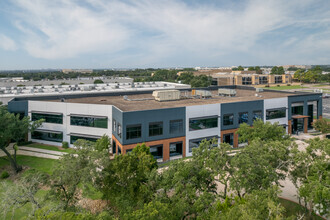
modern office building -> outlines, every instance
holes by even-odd
[[[314,118],[322,118],[322,93],[287,92],[257,89],[246,86],[217,86],[208,88],[203,91],[197,91],[190,88],[177,88],[169,91],[155,92],[151,90],[131,91],[120,91],[111,93],[83,94],[16,98],[8,103],[9,111],[30,116],[32,120],[45,119],[44,125],[28,136],[30,141],[53,145],[60,145],[64,141],[69,142],[71,146],[78,139],[85,139],[94,141],[105,134],[112,138],[113,146],[113,153],[124,154],[130,151],[139,143],[146,143],[154,157],[161,161],[165,161],[182,157],[190,156],[193,148],[198,147],[200,142],[204,139],[211,139],[215,138],[220,142],[226,142],[237,148],[240,145],[236,131],[241,123],[247,123],[251,125],[256,118],[273,123],[277,122],[286,129],[288,133],[309,131]]]

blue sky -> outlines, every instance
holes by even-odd
[[[80,68],[133,68],[162,67],[226,66],[239,65],[274,65],[297,64],[330,64],[330,0],[248,0],[244,1],[200,0],[131,0],[54,0],[50,1],[40,0],[1,0],[0,5],[0,69]]]

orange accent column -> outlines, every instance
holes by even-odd
[[[304,118],[304,133],[308,133],[308,118],[306,118],[308,117]]]
[[[235,132],[234,134],[233,147],[236,148],[238,147],[239,139],[239,135]]]
[[[288,120],[288,134],[292,134],[292,121],[290,120]]]

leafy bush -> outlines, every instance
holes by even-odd
[[[269,85],[265,85],[265,87],[271,87]]]
[[[291,84],[287,84],[287,86],[291,86]]]
[[[98,79],[97,78],[94,82],[94,84],[100,84],[104,83],[102,80]]]
[[[277,87],[280,87],[280,85],[277,85]]]
[[[5,179],[9,177],[9,173],[7,171],[3,171],[1,174],[0,179]]]
[[[314,129],[319,131],[324,134],[329,133],[330,133],[330,123],[328,122],[324,119],[320,119],[316,121],[315,121],[312,126],[314,127]]]
[[[68,142],[62,142],[62,148],[66,149],[70,147],[69,146]]]

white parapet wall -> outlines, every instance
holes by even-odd
[[[264,121],[267,122],[267,121],[273,123],[277,122],[281,125],[288,125],[288,97],[283,97],[285,98],[281,98],[265,99],[264,102]],[[275,109],[278,108],[286,108],[286,117],[275,119],[270,120],[266,120],[266,111],[270,109]],[[286,127],[287,133],[288,131],[288,127]]]
[[[221,131],[220,124],[220,104],[209,104],[207,105],[187,106],[186,109],[186,156],[191,156],[192,154],[189,150],[189,140],[193,139],[204,138],[204,137],[219,136],[220,138],[220,129]],[[194,118],[210,117],[211,116],[217,116],[218,118],[218,127],[214,128],[191,131],[189,129],[189,119]]]

